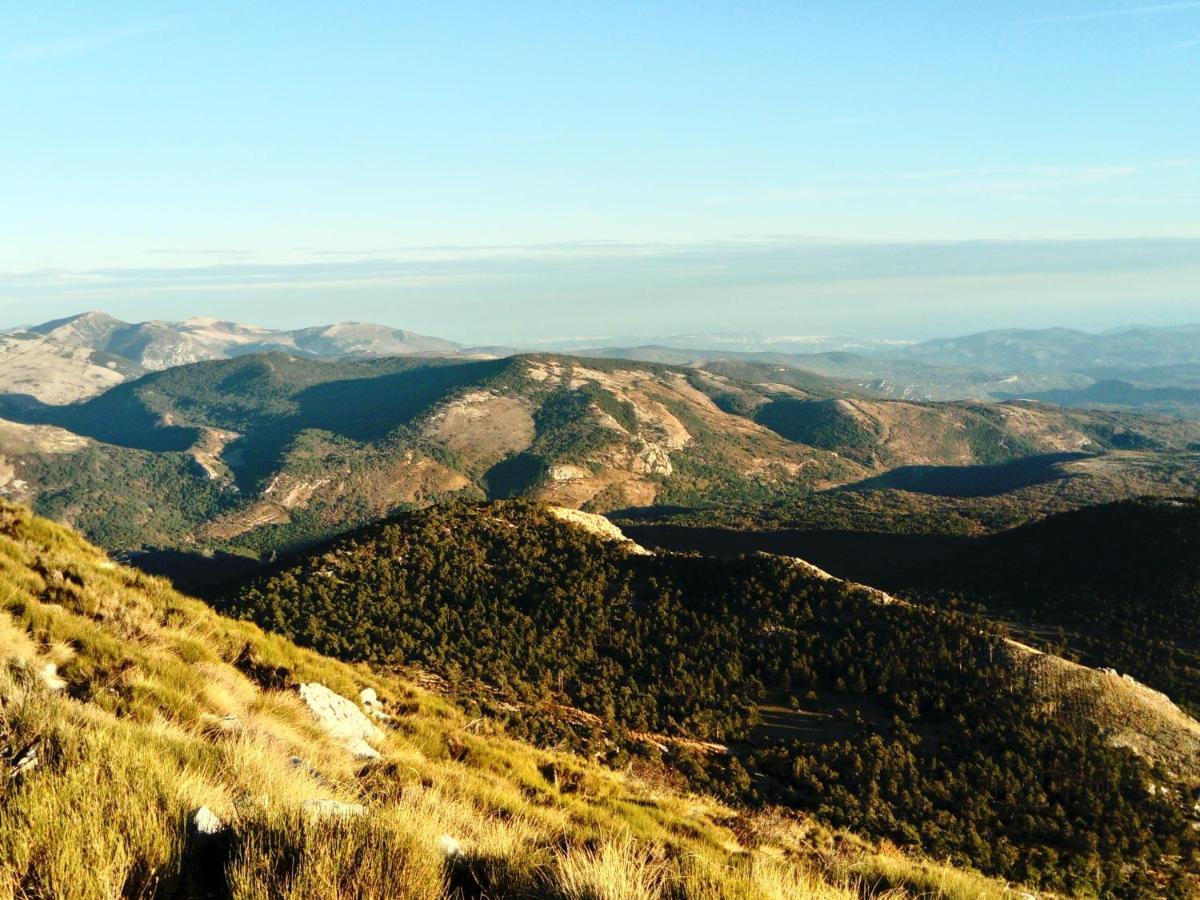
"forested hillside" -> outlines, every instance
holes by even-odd
[[[900,569],[890,581],[895,587],[905,586],[934,603],[939,596],[956,595],[987,606],[990,615],[1018,623],[1035,639],[1071,649],[1090,665],[1116,668],[1165,693],[1195,714],[1200,712],[1200,501],[1189,499],[1142,500],[1111,504],[1052,517],[1042,522],[977,540],[944,558],[910,571]]]
[[[1194,772],[1173,774],[1116,745],[1124,723],[1062,713],[1059,696],[1045,691],[1045,672],[971,616],[899,603],[834,580],[787,558],[756,556],[729,561],[674,555],[641,555],[560,522],[535,505],[509,504],[430,509],[346,536],[251,582],[228,599],[232,610],[326,653],[383,664],[420,664],[458,684],[482,682],[519,701],[552,695],[625,729],[673,732],[727,743],[733,755],[673,758],[680,772],[737,800],[813,810],[826,820],[979,866],[990,872],[1049,887],[1129,893],[1187,892],[1182,873],[1196,869],[1196,835],[1186,820],[1195,801]],[[1195,723],[1185,720],[1182,744],[1195,754]]]
[[[1024,404],[916,404],[858,399],[819,379],[738,381],[721,373],[662,365],[541,355],[488,360],[397,358],[320,361],[276,353],[198,363],[156,372],[82,403],[60,406],[22,403],[3,412],[23,423],[0,426],[0,492],[77,527],[110,548],[159,547],[252,554],[296,547],[395,512],[455,498],[478,499],[523,496],[592,511],[676,512],[719,523],[748,519],[764,524],[853,515],[883,530],[896,527],[885,511],[945,529],[980,530],[1025,521],[1040,513],[1149,492],[1180,491],[1196,480],[1200,424]],[[769,370],[749,369],[756,380],[775,377]]]

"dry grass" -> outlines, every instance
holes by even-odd
[[[395,676],[325,659],[175,593],[165,582],[116,566],[72,534],[10,506],[0,507],[0,898],[93,898],[209,895],[244,898],[471,897],[644,898],[846,898],[872,894],[873,886],[931,897],[1003,896],[1003,887],[962,873],[876,854],[863,844],[790,817],[748,817],[708,799],[661,790],[579,758],[542,751],[497,735],[473,735],[457,709]],[[397,717],[381,747],[385,759],[365,767],[322,733],[288,685],[248,677],[247,672],[285,673],[289,681],[319,681],[349,698],[372,686]],[[203,843],[190,833],[191,816],[200,805],[209,807],[228,827],[219,838]],[[364,815],[315,820],[306,803],[321,799],[360,804]],[[38,673],[47,660],[59,664],[68,689],[50,692]],[[571,792],[562,792],[552,773],[571,772]],[[18,773],[18,760],[32,751],[39,763]]]

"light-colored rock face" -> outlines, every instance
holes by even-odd
[[[96,362],[90,349],[70,346],[50,338],[30,335],[0,334],[0,394],[29,397],[42,403],[58,405],[80,401],[96,395],[124,381],[126,375],[115,368]]]
[[[39,672],[40,678],[47,689],[54,691],[64,690],[68,686],[67,682],[58,675],[57,663],[49,662],[42,666]]]
[[[553,515],[561,520],[584,529],[605,540],[619,542],[626,546],[629,551],[636,554],[649,555],[649,551],[625,536],[621,530],[609,520],[603,516],[569,508],[559,507],[550,507],[550,511]]]
[[[283,331],[200,316],[181,322],[153,321],[128,324],[98,311],[36,325],[27,331],[0,332],[0,393],[27,394],[45,403],[64,404],[92,397],[134,375],[207,360],[225,359],[248,353],[274,351],[321,357],[376,357],[419,353],[450,354],[460,349],[456,343],[384,326],[362,323],[345,323],[291,331]],[[94,362],[96,354],[123,361],[121,366]]]
[[[300,330],[289,333],[297,349],[320,355],[382,356],[403,355],[417,353],[453,353],[460,346],[444,339],[426,336],[407,331],[369,323],[343,322],[332,325]]]
[[[383,733],[354,702],[336,693],[320,683],[304,683],[299,686],[299,695],[317,722],[332,738],[345,746],[356,757],[366,759],[377,759],[381,756],[368,741],[378,742],[384,738]]]

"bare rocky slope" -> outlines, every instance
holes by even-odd
[[[62,404],[75,402],[98,394],[143,371],[138,364],[102,354],[87,347],[72,346],[32,332],[10,332],[0,334],[0,393],[6,397],[9,404]]]

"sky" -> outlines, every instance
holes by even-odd
[[[731,331],[920,338],[996,327],[1109,326],[1200,322],[1200,3],[1138,0],[804,2],[408,3],[22,3],[0,0],[0,327],[97,308],[130,320],[204,315],[288,327],[351,319],[376,321],[474,343],[516,343],[562,337]]]

